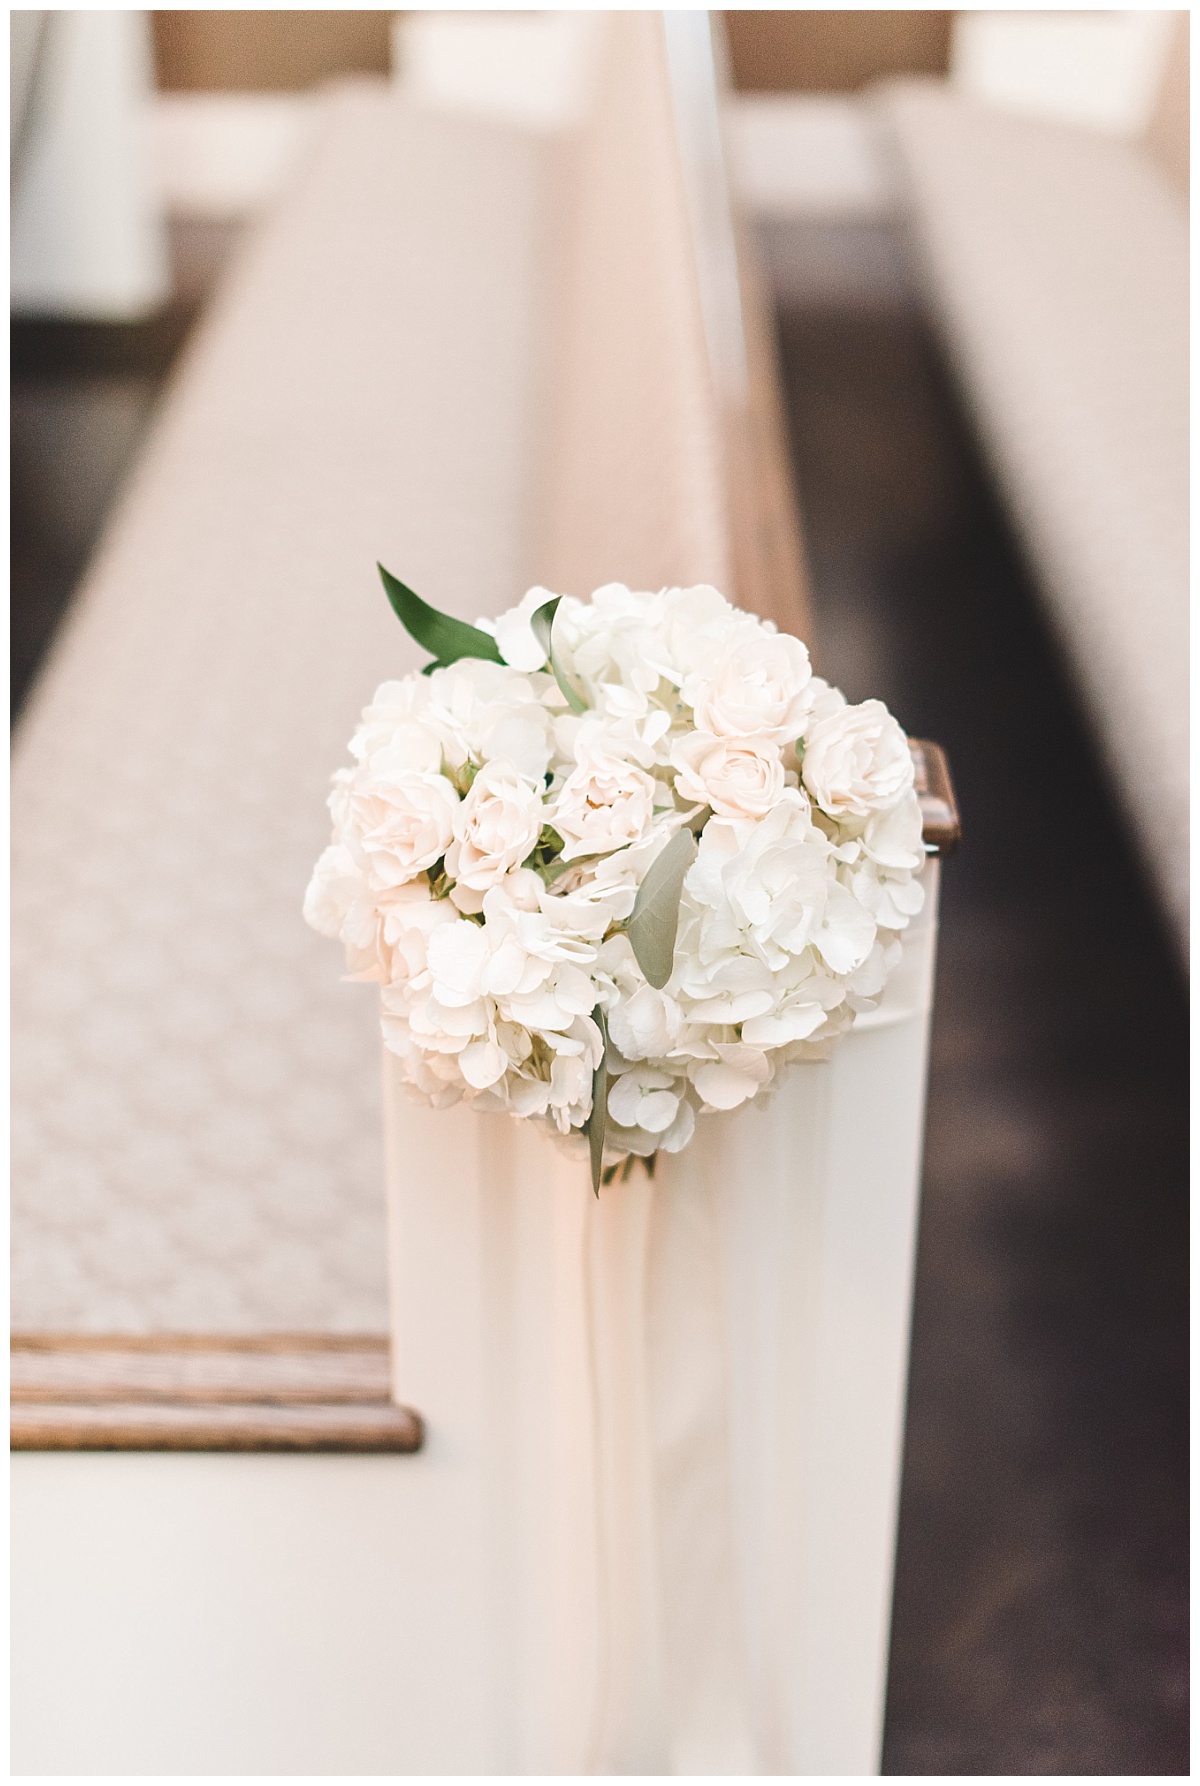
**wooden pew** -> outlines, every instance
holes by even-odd
[[[507,1693],[478,1454],[436,1424],[380,1398],[384,1333],[378,1038],[372,991],[338,985],[328,947],[303,929],[299,897],[326,830],[321,799],[361,704],[376,683],[418,661],[372,585],[377,556],[464,619],[502,608],[535,580],[585,593],[597,580],[719,581],[747,605],[807,632],[806,592],[765,312],[709,162],[687,152],[687,112],[704,144],[705,45],[666,36],[651,16],[612,15],[590,114],[576,134],[553,137],[435,113],[380,87],[350,88],[330,99],[324,137],[304,180],[252,244],[193,349],[23,725],[14,762],[17,1115],[14,1492],[14,1764],[28,1772],[498,1772],[529,1765]],[[733,349],[703,291],[734,267]],[[933,752],[930,813],[951,843],[957,822]],[[867,1699],[879,1701],[881,1656],[871,1635]],[[857,1756],[878,1740],[854,1730]]]

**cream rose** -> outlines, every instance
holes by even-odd
[[[904,731],[881,701],[869,700],[858,705],[844,705],[813,724],[806,736],[801,779],[819,807],[833,818],[862,818],[896,804],[912,787],[915,772]]]
[[[716,737],[709,733],[694,732],[676,742],[671,760],[677,771],[676,790],[684,799],[711,806],[716,814],[731,819],[764,817],[778,801],[785,787],[784,773],[778,747],[760,740]]]
[[[732,635],[723,648],[718,666],[712,674],[699,673],[687,680],[682,693],[694,708],[696,728],[723,737],[753,737],[784,744],[799,736],[809,709],[810,659],[804,644],[789,635],[767,632],[760,622],[748,620],[745,630]]]
[[[564,840],[563,859],[610,852],[642,839],[652,820],[656,783],[644,770],[617,758],[597,755],[584,760],[571,774],[560,789],[550,820]]]
[[[385,774],[360,772],[343,795],[342,806],[348,838],[362,851],[372,883],[381,890],[402,885],[442,858],[454,838],[455,817],[461,802],[455,790],[442,774],[402,770]]]
[[[504,1111],[564,1133],[582,1157],[595,1070],[607,1046],[606,1159],[675,1151],[688,1144],[700,1111],[732,1110],[764,1092],[786,1062],[827,1049],[878,997],[903,951],[902,934],[922,905],[923,827],[905,735],[878,700],[854,707],[812,672],[804,646],[705,587],[641,592],[607,584],[585,602],[562,597],[555,623],[555,658],[585,704],[582,712],[561,693],[530,623],[550,592],[532,588],[515,608],[487,623],[505,662],[469,658],[380,686],[365,712],[330,798],[334,838],[316,868],[304,908],[310,924],[341,941],[352,977],[380,981],[384,1036],[405,1080],[437,1106],[464,1098],[477,1110]],[[653,863],[681,823],[696,825],[699,844],[683,880],[670,976],[664,988],[643,927],[628,924]],[[564,860],[547,870],[538,838],[562,835]]]
[[[480,893],[487,890],[524,861],[538,840],[545,817],[541,794],[508,759],[497,758],[480,769],[456,815],[454,842],[446,853],[446,872],[457,882]]]
[[[668,678],[678,687],[703,666],[717,663],[729,640],[745,629],[748,615],[735,608],[712,586],[701,585],[663,591],[661,633],[665,649]]]
[[[359,726],[350,744],[351,755],[361,762],[372,758],[383,750],[394,752],[398,746],[408,759],[395,766],[425,772],[435,772],[441,768],[441,745],[435,734],[423,725],[422,717],[429,703],[428,678],[419,678],[401,682],[393,681],[380,685],[368,707],[364,709]]]
[[[429,675],[429,697],[421,722],[439,737],[446,763],[451,771],[460,771],[467,763],[507,759],[533,783],[541,779],[550,761],[552,720],[529,677],[506,665],[466,657]]]

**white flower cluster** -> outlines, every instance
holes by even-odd
[[[539,588],[495,622],[479,621],[505,661],[469,657],[381,686],[365,712],[331,796],[335,838],[318,863],[304,905],[309,923],[345,944],[351,977],[381,983],[383,1034],[414,1088],[438,1105],[468,1097],[476,1107],[544,1120],[566,1136],[590,1122],[594,1083],[607,1085],[605,1144],[609,1157],[683,1148],[700,1111],[731,1109],[763,1090],[784,1062],[817,1054],[877,1000],[900,951],[898,936],[921,906],[922,825],[905,734],[880,701],[854,705],[811,673],[806,647],[704,587],[640,593],[609,584],[585,603],[565,596],[553,616],[553,665],[533,617],[553,597]],[[679,901],[673,971],[661,989],[648,981],[626,930],[646,871],[680,829],[699,836]]]

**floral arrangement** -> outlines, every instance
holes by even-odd
[[[437,612],[380,567],[389,600],[410,634],[434,655],[424,671],[382,684],[364,713],[330,797],[335,832],[307,888],[306,920],[345,945],[350,978],[380,983],[383,1038],[420,1096],[540,1121],[590,1154],[595,1188],[625,1161],[685,1147],[701,1112],[730,1110],[766,1090],[786,1062],[817,1057],[880,997],[907,923],[921,908],[922,826],[906,734],[879,700],[854,705],[812,673],[806,646],[704,586],[643,593],[608,584],[583,601],[535,588],[500,618],[470,626]]]

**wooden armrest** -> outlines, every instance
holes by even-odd
[[[915,784],[923,819],[923,841],[941,855],[952,854],[961,840],[961,827],[958,809],[945,752],[939,745],[927,740],[910,739],[909,743],[915,771]]]
[[[22,1333],[11,1340],[11,1446],[18,1450],[104,1450],[413,1452],[421,1447],[424,1426],[418,1414],[391,1401],[388,1341],[384,1337],[313,1334],[140,1336]]]

